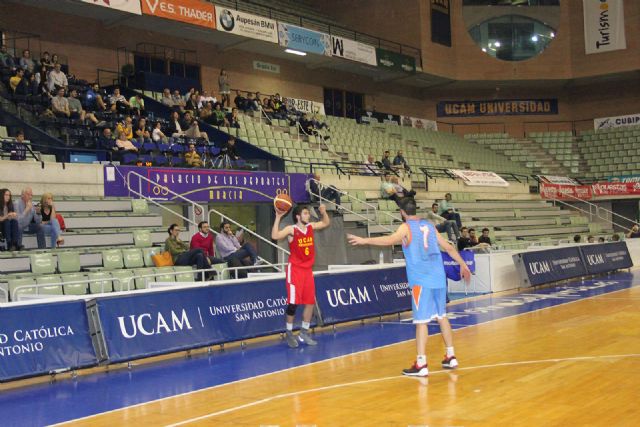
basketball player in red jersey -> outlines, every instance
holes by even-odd
[[[324,229],[331,224],[324,205],[320,205],[319,210],[321,221],[310,223],[310,212],[308,207],[299,205],[292,209],[292,214],[295,224],[284,228],[280,231],[280,221],[286,213],[276,210],[276,218],[272,228],[271,239],[276,240],[288,239],[290,253],[286,271],[286,281],[288,301],[288,306],[286,312],[286,340],[290,348],[297,348],[300,342],[310,345],[318,344],[310,335],[309,328],[315,302],[315,284],[312,269],[315,259],[314,231]],[[296,338],[293,333],[293,325],[296,309],[299,304],[304,305],[302,327],[300,333]]]

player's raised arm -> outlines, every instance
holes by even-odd
[[[456,249],[446,240],[437,232],[437,239],[439,244],[442,249],[448,253],[451,258],[455,260],[459,264],[461,269],[460,271],[461,277],[465,280],[466,284],[469,284],[471,276],[471,273],[466,263],[461,257]]]
[[[280,222],[283,216],[287,213],[276,210],[276,217],[272,228],[271,237],[274,240],[281,240],[293,234],[293,226],[287,226],[280,230]]]
[[[318,209],[321,216],[321,220],[317,222],[315,222],[311,224],[314,230],[320,230],[326,228],[330,225],[330,219],[327,213],[325,205],[321,204]]]
[[[380,246],[389,246],[396,245],[402,243],[403,239],[409,235],[409,227],[405,224],[401,224],[398,228],[394,233],[389,235],[372,238],[367,238],[355,236],[356,235],[347,234],[347,238],[349,243],[353,246],[367,245]]]

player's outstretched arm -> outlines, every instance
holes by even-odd
[[[405,224],[401,224],[398,228],[393,234],[389,235],[372,238],[367,238],[355,236],[356,235],[347,234],[347,238],[349,243],[353,246],[367,245],[380,246],[390,246],[400,244],[407,235],[408,237],[408,228]]]
[[[276,210],[276,217],[272,228],[271,237],[274,240],[281,240],[293,234],[293,226],[287,226],[280,230],[280,224],[282,217],[287,213]]]
[[[461,257],[456,249],[446,240],[437,232],[437,239],[439,244],[441,248],[449,254],[460,266],[461,270],[460,269],[461,276],[465,281],[466,285],[470,283],[471,273],[467,265]]]
[[[325,205],[321,204],[318,209],[320,214],[322,216],[320,221],[312,223],[312,226],[314,230],[320,230],[326,228],[330,225],[330,219],[327,213]]]

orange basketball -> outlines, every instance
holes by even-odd
[[[293,204],[292,200],[288,194],[278,194],[274,199],[274,208],[280,212],[287,212],[292,208]]]

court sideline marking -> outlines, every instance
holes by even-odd
[[[340,388],[373,383],[396,379],[412,379],[418,377],[409,377],[401,375],[392,376],[332,385],[276,395],[252,402],[194,418],[182,421],[177,423],[165,425],[165,427],[176,427],[184,425],[236,411],[280,399],[285,398]],[[633,354],[589,356],[580,356],[564,358],[558,358],[498,363],[458,368],[454,370],[446,370],[430,371],[429,375],[445,373],[453,373],[461,371],[484,369],[499,367],[549,363],[556,363],[570,361],[590,361],[599,359],[614,358],[629,358],[640,357],[640,353],[631,353]]]
[[[98,413],[49,425],[52,427],[61,426],[76,422],[120,411],[136,408],[145,405],[164,401],[166,400],[188,396],[192,394],[212,390],[220,387],[243,382],[296,369],[347,357],[370,351],[415,341],[415,338],[381,346],[321,360],[298,366],[288,368],[234,381],[226,383],[165,397],[124,407]],[[486,321],[486,322],[466,326],[456,329],[455,331],[486,324],[535,312],[562,306],[599,297],[633,289],[638,286],[632,283],[630,287],[609,292],[605,294],[595,295],[590,296],[579,299],[563,302],[557,305],[542,308]],[[429,337],[440,335],[437,333]]]

